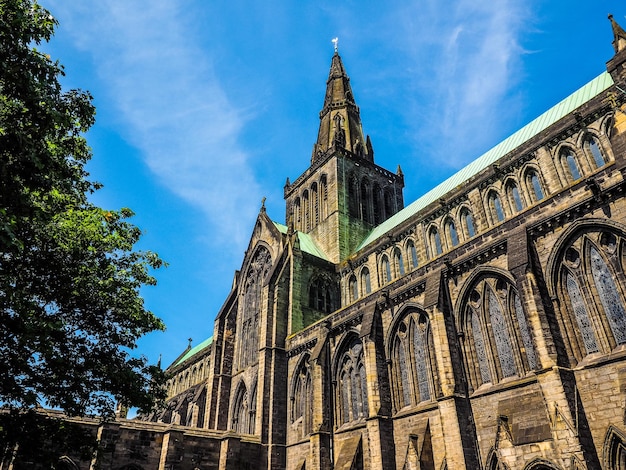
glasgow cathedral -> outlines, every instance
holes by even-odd
[[[100,469],[254,469],[541,470],[626,469],[626,32],[611,18],[615,52],[604,72],[418,199],[407,204],[402,196],[405,180],[400,166],[392,170],[377,166],[372,142],[364,131],[349,76],[337,51],[332,58],[317,134],[307,171],[284,185],[285,221],[274,221],[261,206],[241,267],[215,320],[213,337],[183,352],[168,369],[168,408],[154,415],[109,423],[81,422],[96,429],[101,442]],[[93,468],[67,455],[64,468]]]

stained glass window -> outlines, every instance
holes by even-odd
[[[525,349],[526,355],[530,369],[537,369],[537,363],[534,349],[531,337],[531,333],[518,295],[514,295],[514,307],[516,316],[520,330],[520,335]]]
[[[430,399],[427,359],[428,358],[427,325],[426,318],[422,315],[417,323],[414,324],[413,333],[413,343],[415,358],[415,364],[419,395],[419,401],[425,401]]]
[[[503,377],[509,377],[517,374],[517,372],[513,356],[513,350],[511,341],[501,305],[493,292],[489,291],[488,305],[492,328],[499,360],[502,370]]]
[[[598,348],[595,335],[578,283],[572,274],[568,271],[566,271],[566,287],[577,323],[586,349],[588,354],[598,351]]]
[[[608,320],[616,343],[621,344],[626,343],[626,312],[625,308],[614,281],[613,276],[604,260],[596,248],[592,246],[590,249],[591,267],[593,277],[600,299]]]
[[[491,374],[489,368],[487,356],[485,347],[485,343],[481,329],[481,322],[476,313],[470,310],[469,314],[471,315],[471,334],[473,341],[476,354],[476,358],[478,361],[482,384],[483,383],[491,382]]]

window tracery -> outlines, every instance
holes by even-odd
[[[336,301],[335,288],[332,282],[325,277],[319,276],[314,278],[309,287],[309,307],[316,310],[326,313],[329,313],[337,309]]]
[[[626,344],[626,306],[623,282],[624,276],[623,254],[624,240],[622,235],[608,230],[595,230],[582,233],[576,237],[564,248],[558,266],[560,274],[559,285],[561,296],[564,300],[561,310],[562,315],[568,315],[577,327],[574,332],[566,330],[574,356],[578,361],[588,354],[599,352],[607,353],[618,345]]]
[[[337,395],[337,402],[339,409],[336,415],[338,418],[337,426],[368,417],[367,386],[366,375],[363,352],[363,346],[359,338],[353,335],[349,340],[339,359],[337,371],[336,389]]]
[[[237,433],[244,434],[253,434],[255,425],[255,411],[254,394],[249,401],[248,392],[245,385],[241,380],[236,392],[235,396],[231,426],[231,429]]]
[[[271,266],[271,257],[269,252],[266,247],[261,246],[257,250],[249,266],[244,282],[243,306],[241,314],[238,354],[237,366],[241,369],[257,361],[259,334],[259,318],[261,311],[262,286]]]
[[[507,377],[521,376],[526,372],[538,367],[530,329],[521,302],[513,285],[505,278],[495,275],[485,275],[474,282],[463,305],[464,312],[463,329],[465,338],[462,344],[468,376],[468,381],[474,389],[485,383],[495,383]]]
[[[312,432],[312,417],[313,409],[312,382],[308,355],[300,364],[296,373],[293,385],[291,400],[291,424],[299,424],[299,437],[304,437]]]
[[[431,400],[433,396],[434,380],[431,359],[433,355],[432,334],[428,317],[424,312],[416,309],[411,309],[397,326],[392,340],[391,363],[391,374],[393,385],[394,404],[397,411],[407,406],[414,405]]]

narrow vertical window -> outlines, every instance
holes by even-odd
[[[592,246],[590,249],[591,265],[591,269],[595,285],[608,320],[616,343],[621,344],[626,343],[626,311],[620,295],[618,291],[612,275],[606,263],[596,248]]]
[[[427,339],[428,329],[428,324],[426,316],[422,314],[419,317],[417,322],[413,324],[413,343],[415,359],[415,364],[419,395],[419,402],[430,400],[430,395],[428,365],[428,343]]]
[[[533,192],[534,197],[535,201],[541,201],[544,197],[542,188],[541,183],[537,174],[532,170],[529,174],[529,178]]]
[[[364,268],[361,273],[361,288],[365,294],[367,294],[371,293],[371,284],[370,273],[368,269]]]
[[[575,318],[580,330],[584,345],[588,354],[598,352],[598,348],[595,335],[578,283],[572,274],[567,270],[565,275],[566,279],[566,287],[573,310]]]
[[[454,222],[450,220],[448,224],[448,230],[452,246],[455,246],[459,244],[459,240],[457,231]]]
[[[411,267],[412,269],[416,269],[419,265],[418,260],[417,253],[415,245],[413,241],[409,241],[407,246],[408,248],[409,259],[411,260]]]
[[[513,350],[511,341],[502,308],[495,294],[489,290],[488,306],[496,347],[500,364],[502,371],[503,377],[515,376],[517,372],[513,356]]]
[[[510,184],[508,187],[509,198],[512,206],[516,212],[521,211],[524,207],[521,195],[518,188],[516,184]]]
[[[349,279],[349,283],[350,301],[354,301],[359,298],[358,297],[358,287],[357,283],[356,278],[353,274]]]
[[[470,310],[468,315],[471,315],[471,336],[474,344],[474,348],[476,353],[476,357],[478,361],[480,374],[482,383],[486,383],[491,382],[491,374],[489,368],[484,339],[481,328],[481,322],[476,313]]]
[[[581,175],[578,164],[575,157],[571,151],[566,154],[565,158],[568,170],[569,170],[569,174],[572,180],[575,181],[581,178]]]
[[[370,223],[370,215],[369,206],[370,194],[369,185],[366,180],[361,183],[361,219],[365,222]]]
[[[476,233],[474,222],[472,214],[469,210],[464,210],[463,213],[462,218],[465,224],[466,233],[468,237],[469,238],[473,237]]]
[[[599,168],[605,165],[607,162],[598,142],[594,137],[590,137],[585,143],[587,148],[591,154],[594,160],[596,167]]]
[[[442,247],[441,238],[437,229],[433,228],[432,228],[430,232],[431,247],[435,256],[436,256],[440,255],[443,251]]]
[[[397,271],[399,276],[405,275],[405,271],[403,259],[401,253],[399,249],[396,249],[394,253],[395,262],[396,268]]]
[[[383,256],[382,261],[382,266],[383,284],[385,284],[391,282],[392,278],[391,268],[388,257],[387,259],[387,256]]]
[[[497,193],[493,192],[490,195],[489,200],[492,216],[494,222],[498,222],[503,221],[505,217],[501,201]]]
[[[520,331],[520,333],[525,350],[529,368],[532,370],[537,368],[537,363],[534,349],[531,336],[531,332],[526,319],[519,297],[514,294],[514,308]]]

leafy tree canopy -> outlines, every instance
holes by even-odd
[[[163,323],[145,307],[138,290],[143,286],[156,284],[151,272],[164,264],[155,253],[133,249],[142,232],[128,220],[133,214],[129,209],[105,210],[91,203],[88,196],[100,187],[89,180],[85,165],[92,155],[83,134],[94,124],[95,111],[90,94],[79,90],[64,91],[58,81],[64,73],[61,65],[39,50],[40,45],[50,40],[58,23],[52,15],[33,0],[0,0],[0,402],[11,408],[29,410],[41,405],[59,408],[71,415],[93,414],[105,417],[113,416],[116,398],[125,406],[137,407],[146,412],[164,396],[160,369],[130,354],[138,338],[151,331],[164,329]]]

